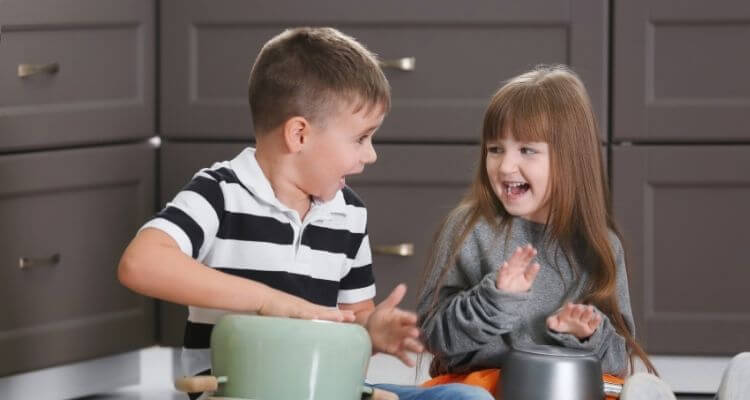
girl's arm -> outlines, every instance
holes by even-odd
[[[461,232],[447,224],[442,232],[435,248],[434,265],[428,266],[431,272],[420,295],[417,311],[426,346],[431,352],[449,357],[479,350],[489,342],[497,343],[502,335],[515,329],[520,319],[519,306],[529,298],[529,292],[511,293],[497,289],[497,269],[483,276],[481,265],[484,258],[475,236],[470,234],[462,246],[459,256],[444,277],[439,277],[449,255],[450,239]]]

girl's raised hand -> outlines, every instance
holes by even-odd
[[[595,332],[602,320],[600,314],[590,305],[568,303],[559,310],[559,311],[547,318],[547,325],[550,330],[561,333],[568,333],[572,334],[581,340],[588,338]]]
[[[537,252],[530,244],[522,247],[518,247],[508,260],[501,265],[498,271],[496,285],[497,289],[512,293],[516,293],[525,292],[529,290],[539,271],[540,267],[539,263],[531,263]]]

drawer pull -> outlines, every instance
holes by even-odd
[[[382,60],[378,62],[382,68],[389,68],[396,69],[402,71],[415,71],[415,57],[404,57],[399,59],[387,60]]]
[[[414,255],[414,243],[400,243],[402,244],[390,245],[383,245],[375,246],[374,249],[375,253],[380,254],[387,255],[391,255],[403,257],[409,257]]]
[[[18,78],[24,78],[40,74],[47,74],[52,75],[57,73],[60,68],[58,63],[52,63],[48,64],[18,64]]]
[[[19,268],[23,269],[36,266],[44,266],[48,265],[53,266],[59,263],[61,258],[60,254],[57,253],[49,257],[38,258],[24,257],[19,258]]]

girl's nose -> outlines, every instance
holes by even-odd
[[[516,157],[509,153],[505,153],[502,157],[500,164],[500,172],[504,174],[508,174],[516,172],[517,166],[517,161]]]

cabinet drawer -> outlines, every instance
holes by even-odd
[[[630,247],[629,266],[632,304],[639,338],[645,341],[648,352],[660,354],[731,355],[750,348],[750,308],[747,291],[750,274],[746,253],[750,215],[747,210],[750,199],[750,146],[615,146],[612,153],[613,205],[618,221],[622,222],[626,248]]]
[[[613,141],[656,142],[747,142],[750,138],[750,81],[744,77],[750,66],[750,3],[744,1],[682,2],[678,8],[672,0],[632,0],[614,2],[613,81]]]
[[[0,22],[2,26],[2,40],[0,44],[0,138],[0,149],[23,149],[87,143],[95,143],[150,136],[154,131],[154,33],[154,0],[103,1],[89,0],[38,1],[10,0],[4,2]]]
[[[414,57],[414,71],[384,68],[393,89],[393,108],[375,140],[408,141],[478,142],[484,112],[490,97],[502,81],[541,63],[564,63],[572,65],[581,75],[590,91],[602,127],[606,127],[607,3],[596,0],[573,1],[541,0],[522,2],[488,0],[475,2],[468,9],[464,4],[446,1],[432,2],[428,11],[422,5],[389,0],[368,5],[339,1],[304,4],[281,1],[262,5],[245,1],[168,0],[163,2],[161,64],[166,72],[161,82],[162,101],[161,118],[163,133],[170,137],[248,138],[252,134],[247,95],[247,81],[252,62],[265,42],[289,26],[304,25],[331,25],[358,39],[385,61]]]
[[[139,348],[153,343],[153,302],[130,292],[117,281],[116,270],[120,255],[138,228],[154,210],[155,150],[146,143],[133,145],[4,156],[0,157],[0,219],[0,302],[3,306],[3,317],[0,321],[0,376]]]

